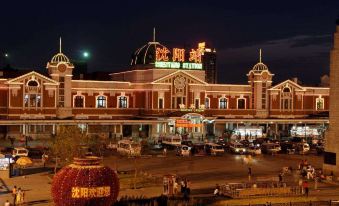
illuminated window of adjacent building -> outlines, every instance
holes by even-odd
[[[127,108],[128,106],[128,98],[125,96],[119,96],[118,99],[118,108]]]
[[[205,107],[206,109],[210,108],[210,98],[206,97],[205,100]]]
[[[96,107],[99,108],[106,108],[107,103],[106,96],[98,96],[96,102]]]
[[[164,109],[164,99],[163,98],[159,98],[158,101],[158,109]]]
[[[316,98],[316,110],[323,110],[324,108],[324,98],[320,97],[318,98]]]
[[[227,109],[228,107],[228,103],[227,98],[223,98],[225,97],[219,99],[219,109]]]
[[[238,98],[237,101],[237,108],[240,109],[246,109],[246,102],[245,98]]]
[[[84,107],[84,96],[78,95],[74,97],[74,107],[76,107],[80,108]]]

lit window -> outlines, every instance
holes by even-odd
[[[237,105],[238,107],[236,108],[241,109],[245,109],[246,107],[245,103],[245,99],[243,98],[239,98],[237,101]]]
[[[219,109],[227,109],[228,105],[227,106],[228,103],[226,98],[220,98],[219,101]]]
[[[97,108],[106,108],[106,101],[107,101],[105,96],[98,96],[97,99]]]
[[[128,100],[126,96],[119,96],[118,99],[118,108],[127,108],[128,104]]]
[[[316,110],[323,110],[324,108],[324,98],[318,97],[320,98],[316,98]]]
[[[24,97],[24,106],[27,107],[41,107],[41,95],[39,94],[26,94]]]
[[[78,107],[79,108],[84,107],[84,98],[85,97],[81,96],[77,95],[79,96],[75,96],[74,101],[74,107]]]

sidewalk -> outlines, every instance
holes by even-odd
[[[52,201],[50,191],[51,187],[50,182],[51,184],[51,181],[48,176],[47,173],[38,173],[40,174],[35,174],[24,177],[23,176],[17,177],[12,178],[4,180],[5,185],[9,188],[9,190],[11,191],[15,184],[17,188],[21,187],[25,193],[25,201],[29,203],[32,205],[42,206],[43,205],[52,205]],[[0,205],[3,205],[4,203],[7,199],[12,203],[13,199],[11,192],[8,192],[10,193],[0,195]]]

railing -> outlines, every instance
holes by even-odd
[[[272,182],[257,182],[255,183],[242,183],[228,184],[221,186],[220,191],[222,195],[231,197],[232,198],[242,198],[259,197],[282,196],[292,196],[301,195],[301,191],[300,187],[296,186],[287,186],[286,183]]]

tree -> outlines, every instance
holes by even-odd
[[[57,135],[56,135],[52,144],[51,151],[55,159],[55,171],[59,164],[63,165],[71,163],[74,157],[78,157],[82,156],[81,146],[86,145],[87,141],[88,143],[88,138],[85,134],[81,133],[81,130],[76,126],[60,126]]]

